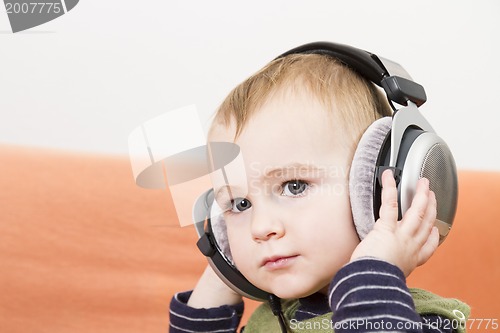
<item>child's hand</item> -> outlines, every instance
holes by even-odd
[[[234,305],[242,302],[242,296],[236,293],[221,280],[209,265],[208,265],[200,278],[189,299],[187,305],[188,305],[194,308],[209,308],[218,307],[224,305]]]
[[[439,234],[437,229],[434,225],[437,206],[434,192],[429,190],[429,181],[424,178],[420,179],[417,185],[417,189],[410,208],[404,215],[401,221],[398,221],[398,209],[396,184],[391,171],[387,169],[382,176],[382,202],[380,210],[380,217],[375,224],[374,228],[356,248],[351,257],[351,261],[367,256],[379,258],[399,267],[407,277],[417,266],[426,262],[436,250],[439,242]]]

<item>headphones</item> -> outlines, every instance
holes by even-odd
[[[424,88],[412,80],[408,73],[398,64],[366,51],[345,45],[326,42],[316,42],[300,46],[282,54],[277,59],[292,54],[319,54],[331,57],[336,59],[368,80],[383,88],[394,111],[393,116],[379,119],[370,125],[360,139],[352,161],[349,179],[350,199],[354,222],[361,240],[369,233],[378,217],[381,204],[381,175],[384,170],[393,169],[398,191],[399,219],[408,210],[416,190],[416,185],[419,179],[424,177],[429,179],[430,189],[435,192],[437,203],[437,216],[436,223],[440,236],[440,244],[446,238],[451,228],[457,207],[458,185],[456,165],[450,150],[444,141],[439,137],[421,114],[418,108],[427,100]],[[197,243],[198,248],[208,259],[209,263],[217,274],[227,285],[240,294],[249,298],[259,300],[268,300],[274,296],[250,283],[238,270],[232,261],[225,231],[225,224],[214,200],[213,190],[209,190],[199,197],[193,206],[193,216],[199,239]],[[396,110],[393,103],[404,106]]]

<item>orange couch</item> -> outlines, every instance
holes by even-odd
[[[192,288],[207,262],[195,248],[196,237],[193,227],[171,227],[174,216],[172,206],[165,191],[141,189],[135,186],[127,157],[100,156],[0,145],[0,331],[9,333],[26,332],[57,332],[130,333],[167,332],[169,301],[174,292]],[[425,288],[444,296],[460,298],[472,306],[472,318],[500,318],[499,288],[500,275],[499,255],[500,227],[495,221],[500,214],[500,173],[461,171],[459,175],[460,185],[459,207],[455,226],[447,240],[428,263],[412,274],[408,285]],[[253,302],[248,302],[249,309],[257,305]]]

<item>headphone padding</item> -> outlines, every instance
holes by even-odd
[[[214,201],[210,210],[210,218],[213,235],[218,246],[223,255],[227,258],[230,263],[234,265],[228,241],[226,224],[223,217],[223,212],[215,200]]]
[[[384,117],[376,121],[369,126],[362,136],[359,142],[352,161],[349,178],[349,187],[351,207],[355,226],[360,240],[364,239],[369,232],[373,229],[375,221],[374,216],[374,204],[373,200],[375,175],[379,154],[388,133],[390,132],[392,124],[392,117]]]

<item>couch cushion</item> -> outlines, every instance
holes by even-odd
[[[195,247],[196,237],[193,227],[171,227],[175,222],[174,210],[166,191],[141,189],[135,186],[127,157],[81,154],[0,145],[0,214],[0,321],[3,332],[121,332],[166,332],[168,325],[168,304],[174,292],[193,288],[206,263]],[[445,296],[461,298],[472,306],[473,318],[496,318],[500,313],[500,306],[494,296],[499,295],[500,268],[498,254],[499,227],[495,222],[500,213],[500,173],[463,172],[459,173],[460,185],[459,207],[455,225],[449,237],[431,260],[408,279],[411,286],[425,288]],[[255,307],[255,302],[248,302],[249,310]]]

